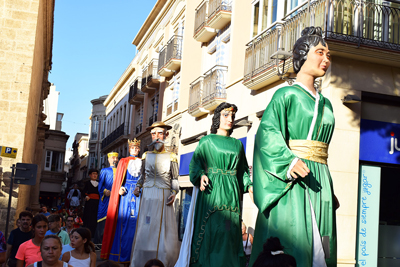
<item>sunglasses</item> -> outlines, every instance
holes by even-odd
[[[67,222],[73,222],[73,220],[67,220]]]

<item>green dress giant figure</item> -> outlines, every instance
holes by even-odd
[[[317,91],[314,87],[315,78],[322,77],[330,66],[330,53],[327,45],[322,37],[322,32],[321,28],[310,27],[303,30],[302,35],[297,41],[293,50],[293,63],[297,78],[296,83],[292,86],[288,86],[278,89],[264,112],[255,140],[253,165],[254,171],[254,200],[259,210],[255,230],[253,248],[250,263],[252,265],[262,250],[264,242],[270,237],[278,237],[285,248],[285,252],[295,257],[298,266],[307,267],[336,266],[336,227],[335,210],[339,204],[334,194],[331,176],[327,164],[327,152],[334,128],[334,118],[332,106],[329,100]]]

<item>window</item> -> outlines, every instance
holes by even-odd
[[[63,171],[64,157],[64,152],[54,151],[47,150],[46,152],[45,165],[45,170],[50,171],[58,172],[62,172]]]
[[[185,188],[181,190],[181,196],[179,208],[179,231],[178,229],[179,235],[179,239],[182,240],[185,231],[186,223],[189,214],[188,214],[192,197],[192,192],[193,188]]]
[[[284,8],[278,13],[278,0],[260,0],[255,2],[253,5],[253,37],[259,34],[269,27],[272,24],[278,20],[279,17],[281,20],[286,13],[287,5],[288,0],[280,1],[279,2],[280,5],[284,5]],[[303,2],[305,0],[290,0],[293,1],[299,1]]]

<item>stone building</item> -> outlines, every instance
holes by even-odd
[[[44,123],[45,117],[43,113],[43,101],[48,95],[50,86],[48,75],[52,65],[52,56],[54,9],[54,0],[28,0],[24,1],[6,0],[1,3],[0,16],[0,121],[1,126],[0,139],[0,145],[19,149],[15,159],[2,157],[0,165],[2,177],[2,193],[0,199],[1,217],[0,228],[3,228],[5,221],[5,210],[8,204],[9,183],[10,167],[17,162],[41,164],[45,135],[48,126]],[[13,197],[19,196],[17,201],[14,197],[12,205],[12,215],[21,211],[29,206],[36,210],[39,210],[39,185],[40,179],[36,179],[38,183],[34,186],[21,185],[13,189]],[[14,220],[13,215],[10,220]]]
[[[106,109],[103,104],[107,97],[108,96],[101,96],[101,97],[91,100],[92,106],[92,112],[90,117],[89,134],[89,163],[88,165],[89,169],[102,169],[105,165],[104,159],[100,153],[101,149],[101,142],[105,137],[105,130],[106,112],[105,114]]]

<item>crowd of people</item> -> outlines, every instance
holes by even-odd
[[[109,167],[101,170],[100,175],[97,170],[89,170],[90,180],[86,182],[82,191],[75,185],[68,195],[71,208],[60,215],[43,207],[42,213],[34,217],[25,211],[19,215],[20,226],[11,233],[7,247],[8,266],[15,267],[46,265],[53,266],[96,266],[95,246],[92,241],[101,247],[102,266],[113,266],[117,264],[135,267],[217,267],[221,266],[242,267],[298,266],[329,267],[336,266],[336,232],[335,211],[340,205],[333,192],[332,182],[327,165],[327,151],[334,127],[334,120],[331,103],[314,88],[315,79],[324,75],[330,63],[330,52],[322,36],[321,28],[310,27],[303,30],[302,36],[294,45],[293,65],[298,81],[292,86],[287,86],[277,90],[265,111],[255,138],[252,181],[243,144],[231,136],[238,107],[226,102],[220,104],[214,111],[210,133],[200,139],[189,166],[190,181],[194,186],[183,239],[179,242],[176,218],[173,205],[179,190],[179,169],[177,155],[165,150],[165,141],[172,126],[157,121],[147,128],[151,135],[153,149],[146,152],[139,158],[140,140],[128,140],[130,157],[118,159],[118,153],[108,153]],[[241,199],[248,192],[259,210],[254,235],[248,232],[242,220]],[[76,214],[84,199],[83,220]],[[67,224],[62,229],[63,215]]]

